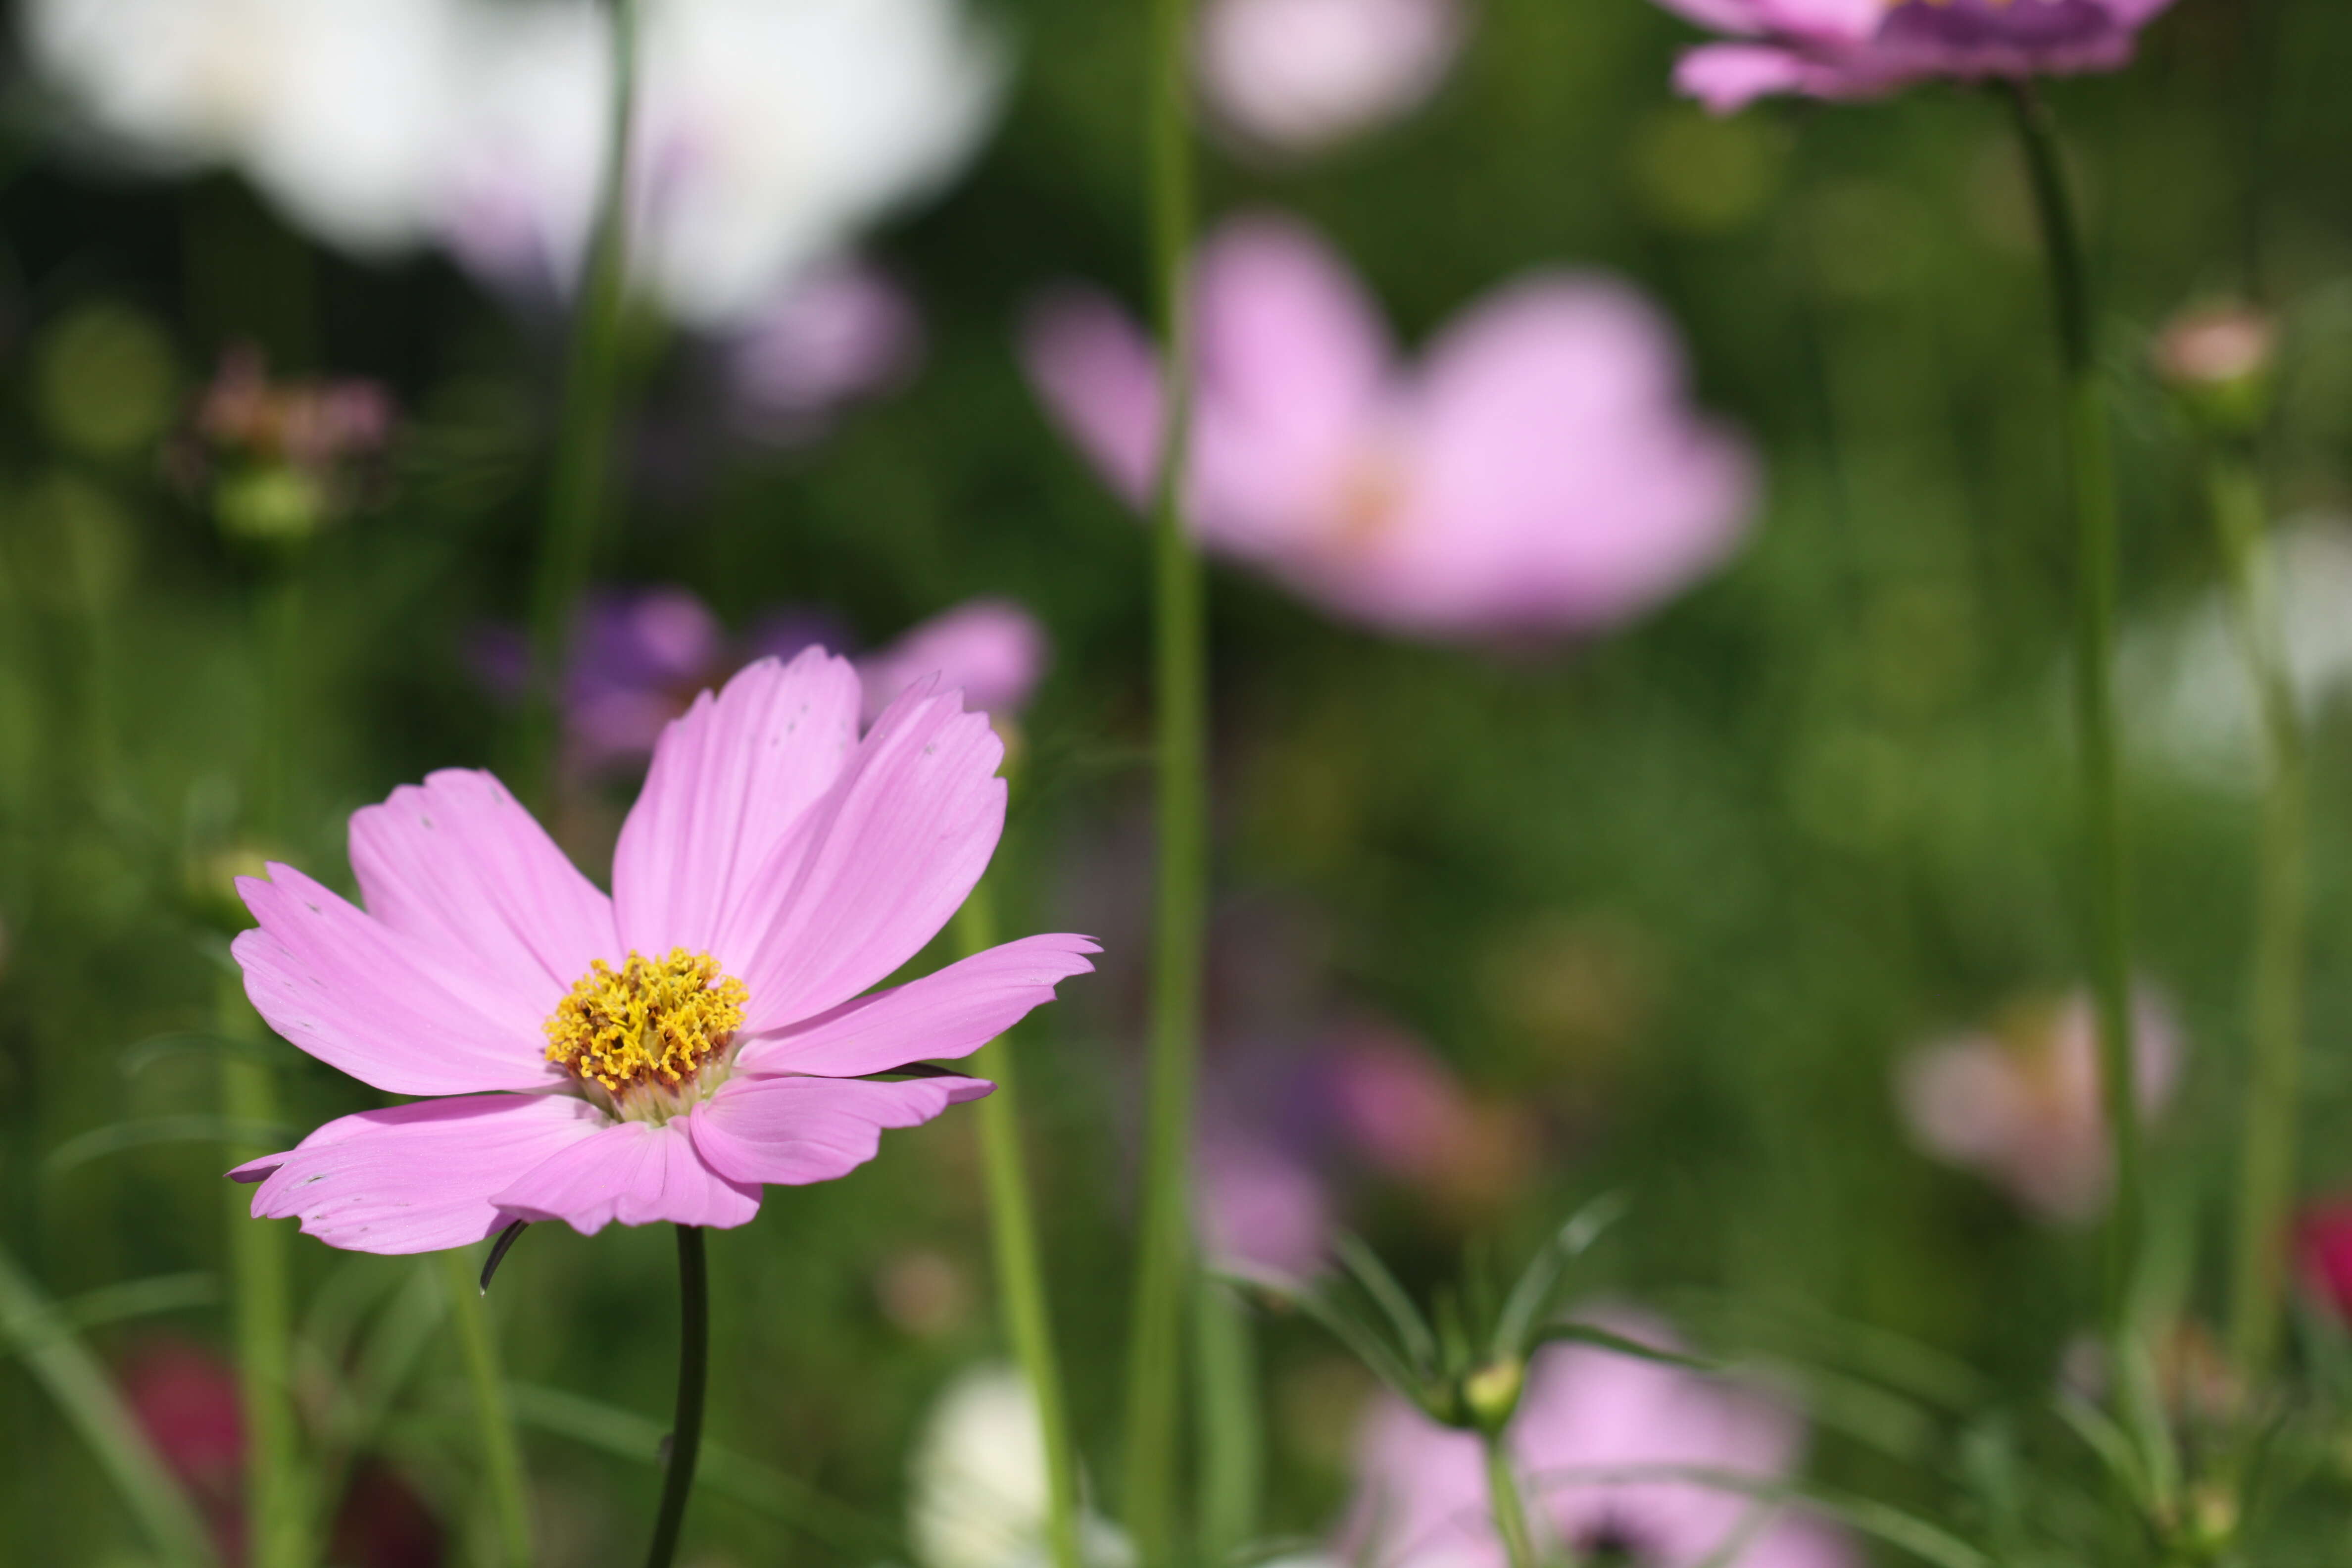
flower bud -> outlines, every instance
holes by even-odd
[[[2152,352],[2153,370],[2194,422],[2215,434],[2246,435],[2259,427],[2269,411],[2277,333],[2272,318],[2248,306],[2225,304],[2200,308],[2179,314],[2159,332]]]
[[[1525,1386],[1526,1363],[1517,1357],[1509,1357],[1486,1363],[1472,1372],[1462,1381],[1461,1400],[1471,1419],[1481,1430],[1492,1433],[1500,1431],[1515,1413]]]

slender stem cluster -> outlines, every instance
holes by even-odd
[[[2295,1158],[2307,894],[2305,851],[2308,803],[2303,729],[2288,662],[2270,556],[2263,492],[2249,453],[2233,447],[2208,451],[2207,489],[2259,721],[2263,778],[2250,1003],[2251,1070],[2241,1156],[2240,1203],[2231,1282],[2231,1348],[2240,1370],[2251,1384],[2266,1373],[2277,1335]]]
[[[1157,726],[1157,873],[1142,1225],[1129,1354],[1124,1505],[1127,1521],[1145,1568],[1161,1568],[1176,1551],[1177,1458],[1185,1316],[1192,1302],[1190,1177],[1207,878],[1206,657],[1202,569],[1185,526],[1183,486],[1192,392],[1189,268],[1194,201],[1187,73],[1190,52],[1191,0],[1151,0],[1151,78],[1147,97],[1157,326],[1164,357],[1165,413],[1152,510]]]
[[[1482,1433],[1485,1472],[1495,1524],[1504,1545],[1510,1568],[1538,1568],[1538,1555],[1502,1431]]]
[[[1015,1055],[1009,1037],[988,1047],[979,1068],[996,1087],[977,1107],[992,1223],[992,1238],[1001,1313],[1036,1407],[1047,1481],[1047,1542],[1052,1568],[1080,1568],[1077,1468],[1069,1428],[1038,1240],[1035,1209],[1022,1150]],[[982,881],[961,907],[956,920],[957,943],[967,957],[995,943],[993,901],[989,883]]]
[[[2109,428],[2097,366],[2086,266],[2053,118],[2027,84],[2011,83],[2009,90],[2047,251],[2065,395],[2065,435],[2072,513],[2077,539],[2074,685],[2092,986],[2095,1004],[2103,1100],[2113,1149],[2115,1188],[2107,1264],[2107,1305],[2111,1333],[2121,1349],[2141,1244],[2145,1205],[2131,995],[2126,861],[2113,671],[2118,588],[2119,528]]]

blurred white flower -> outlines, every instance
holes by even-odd
[[[2118,678],[2137,731],[2158,759],[2209,785],[2251,790],[2259,780],[2255,702],[2227,593],[2218,586],[2192,605],[2135,627],[2124,640]],[[2279,530],[2272,555],[2287,667],[2308,722],[2352,687],[2352,521],[2331,517],[2304,521]]]
[[[1199,23],[1198,71],[1207,102],[1222,121],[1247,139],[1281,152],[1316,151],[1419,107],[1442,81],[1458,51],[1465,27],[1459,0],[1211,0]]]
[[[709,328],[754,317],[848,242],[857,229],[937,186],[963,164],[989,124],[1003,75],[1003,50],[951,0],[659,0],[644,13],[637,130],[634,146],[632,268],[641,286],[681,320]],[[583,257],[603,154],[602,125],[609,88],[609,51],[596,0],[532,0],[485,9],[485,72],[451,177],[444,215],[452,248],[470,267],[510,286],[567,288]]]
[[[336,246],[365,253],[396,248],[425,237],[457,123],[463,82],[451,62],[463,58],[466,0],[28,0],[20,16],[26,57],[69,104],[82,132],[119,161],[167,172],[226,165],[240,168],[293,221]]]
[[[1048,1488],[1041,1427],[1026,1381],[1017,1370],[1003,1363],[985,1363],[961,1373],[939,1396],[914,1444],[910,1464],[908,1541],[919,1568],[1042,1568],[1048,1560],[1046,1535]],[[1118,1528],[1088,1511],[1081,1517],[1081,1555],[1094,1568],[1124,1568],[1134,1560],[1130,1546]]]

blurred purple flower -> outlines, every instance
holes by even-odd
[[[1896,1081],[1897,1100],[1920,1148],[1931,1156],[1984,1175],[2033,1213],[2062,1224],[2094,1218],[2106,1201],[2110,1153],[2100,1091],[2095,1015],[2087,994],[2064,1000],[2025,1005],[1990,1029],[1926,1047],[1900,1066]],[[2174,1013],[2151,988],[2142,987],[2136,1000],[2137,1088],[2143,1115],[2154,1113],[2169,1101],[2186,1053],[2181,1030]]]
[[[1534,1520],[1575,1551],[1575,1560],[1626,1558],[1659,1568],[1844,1568],[1854,1557],[1843,1537],[1809,1517],[1727,1489],[1690,1481],[1611,1479],[1603,1473],[1654,1465],[1706,1468],[1769,1485],[1786,1478],[1800,1457],[1804,1433],[1796,1417],[1758,1394],[1670,1366],[1588,1346],[1556,1346],[1537,1355],[1522,1406],[1507,1436]],[[1358,1492],[1342,1532],[1343,1559],[1376,1568],[1502,1568],[1507,1558],[1492,1525],[1478,1436],[1438,1425],[1392,1394],[1375,1406],[1362,1447]],[[1664,1349],[1678,1344],[1669,1329],[1645,1315],[1622,1309],[1583,1315],[1623,1335]]]
[[[2016,78],[2116,69],[2129,62],[2139,31],[2172,0],[1658,0],[1669,10],[1742,41],[1705,45],[1684,55],[1675,73],[1677,89],[1719,113],[1733,111],[1763,96],[1787,93],[1830,100],[1868,99],[1929,79]]]
[[[838,616],[807,606],[779,609],[763,617],[745,637],[730,639],[714,614],[688,589],[667,586],[601,589],[588,596],[578,620],[564,710],[567,772],[589,776],[648,758],[665,724],[684,712],[697,692],[720,684],[743,665],[766,656],[788,660],[810,646],[843,652],[852,642]],[[931,674],[964,692],[967,706],[1002,721],[1018,712],[1050,660],[1050,641],[1036,618],[1006,599],[982,598],[959,605],[916,627],[890,647],[854,660],[865,695],[863,722],[869,722],[907,686]],[[487,684],[508,700],[520,700],[528,680],[529,644],[520,628],[498,626],[477,637],[472,660]]]
[[[893,389],[909,378],[922,357],[923,329],[914,303],[902,289],[877,268],[858,264],[838,264],[805,279],[730,331],[719,346],[724,378],[738,425],[753,437],[784,445],[803,445],[823,433],[832,415],[842,405]]]
[[[1220,120],[1250,142],[1284,152],[1313,152],[1413,110],[1437,88],[1457,55],[1465,29],[1459,0],[1210,0],[1200,19],[1197,66],[1204,98]]]
[[[1743,534],[1754,490],[1754,466],[1744,442],[1689,408],[1673,328],[1629,285],[1594,274],[1538,274],[1489,297],[1441,335],[1414,372],[1402,369],[1372,303],[1328,246],[1296,222],[1265,216],[1232,224],[1205,246],[1194,287],[1200,385],[1187,493],[1194,530],[1208,547],[1265,570],[1331,611],[1404,634],[1456,639],[1596,630],[1625,621],[1721,563]],[[1027,369],[1052,413],[1130,502],[1146,496],[1156,457],[1162,397],[1151,344],[1113,303],[1094,291],[1069,290],[1035,309],[1024,333]]]
[[[1051,642],[1039,620],[1021,606],[1003,598],[979,598],[961,604],[913,627],[887,647],[856,660],[864,689],[867,722],[912,683],[937,674],[944,685],[962,689],[968,706],[1001,721],[1016,719],[1051,663]]]
[[[1329,1188],[1313,1165],[1295,1150],[1271,1139],[1253,1136],[1230,1126],[1218,1126],[1203,1135],[1196,1158],[1195,1212],[1202,1249],[1213,1265],[1243,1266],[1298,1279],[1315,1272],[1323,1261],[1335,1222]]]

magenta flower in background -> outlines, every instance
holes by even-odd
[[[1629,1560],[1660,1568],[1845,1568],[1855,1557],[1843,1537],[1807,1515],[1773,1507],[1742,1493],[1683,1480],[1628,1480],[1606,1475],[1638,1466],[1675,1466],[1716,1470],[1769,1486],[1788,1477],[1801,1456],[1804,1432],[1795,1416],[1755,1393],[1663,1364],[1588,1346],[1547,1348],[1533,1360],[1522,1405],[1507,1436],[1535,1527],[1573,1549],[1576,1560]],[[1492,1523],[1478,1436],[1439,1425],[1397,1396],[1385,1394],[1371,1413],[1361,1447],[1358,1489],[1339,1542],[1341,1560],[1384,1568],[1502,1568],[1508,1559]],[[1669,1330],[1643,1314],[1621,1310],[1591,1314],[1589,1321],[1659,1349],[1677,1346]]]
[[[353,815],[350,847],[364,910],[289,866],[237,884],[258,924],[233,944],[252,1003],[278,1033],[307,1052],[386,1093],[431,1097],[331,1121],[298,1146],[231,1173],[260,1184],[252,1207],[347,1249],[402,1254],[467,1245],[518,1219],[562,1220],[590,1235],[610,1223],[740,1226],[758,1211],[761,1186],[834,1179],[874,1156],[883,1129],[916,1125],[990,1087],[965,1076],[883,1078],[924,1058],[969,1055],[1052,995],[1056,982],[1091,968],[1089,938],[1041,934],[994,948],[892,989],[864,995],[937,934],[981,877],[1003,827],[1002,742],[953,691],[911,688],[859,739],[860,684],[849,663],[813,647],[793,661],[754,663],[667,728],[616,847],[611,897],[593,886],[488,773],[446,770]]]
[[[1197,71],[1203,98],[1219,121],[1248,142],[1278,152],[1309,153],[1412,110],[1436,90],[1457,55],[1465,28],[1460,0],[1210,0],[1198,21]]]
[[[1265,570],[1328,610],[1391,631],[1444,639],[1598,631],[1637,615],[1718,565],[1741,540],[1754,495],[1754,465],[1744,443],[1688,406],[1674,330],[1630,285],[1595,274],[1540,273],[1491,295],[1443,332],[1415,368],[1401,367],[1375,308],[1338,257],[1307,229],[1265,216],[1231,224],[1205,246],[1195,283],[1199,391],[1187,492],[1193,528],[1207,547]],[[1072,290],[1038,307],[1024,330],[1026,367],[1052,414],[1130,502],[1144,499],[1154,466],[1161,405],[1158,365],[1148,338],[1108,299]]]
[[[916,626],[889,646],[856,660],[867,716],[877,713],[908,686],[935,676],[945,685],[961,688],[975,708],[1002,721],[1017,717],[1051,664],[1051,642],[1042,624],[1025,609],[1009,600],[985,597],[968,601]]]
[[[2140,30],[2172,0],[1658,0],[1668,9],[1740,41],[1706,45],[1685,53],[1675,71],[1676,87],[1717,112],[1731,112],[1765,95],[1790,94],[1832,100],[1870,99],[1928,79],[1979,79],[2113,70],[2129,62]]]
[[[2352,1321],[2352,1200],[2340,1196],[2311,1205],[2299,1218],[2296,1228],[2296,1248],[2306,1287],[2329,1305],[2338,1316]]]
[[[2086,993],[2063,1001],[2021,1006],[1992,1029],[1927,1046],[1901,1064],[1896,1076],[1897,1100],[1919,1148],[1939,1160],[1976,1172],[2002,1188],[2030,1211],[2053,1221],[2075,1224],[2095,1217],[2105,1203],[2111,1160],[2100,1090],[2095,1016]],[[2170,1100],[2186,1054],[2180,1026],[2171,1010],[2151,988],[2142,986],[2136,999],[2137,1085],[2143,1117],[2153,1115]]]

